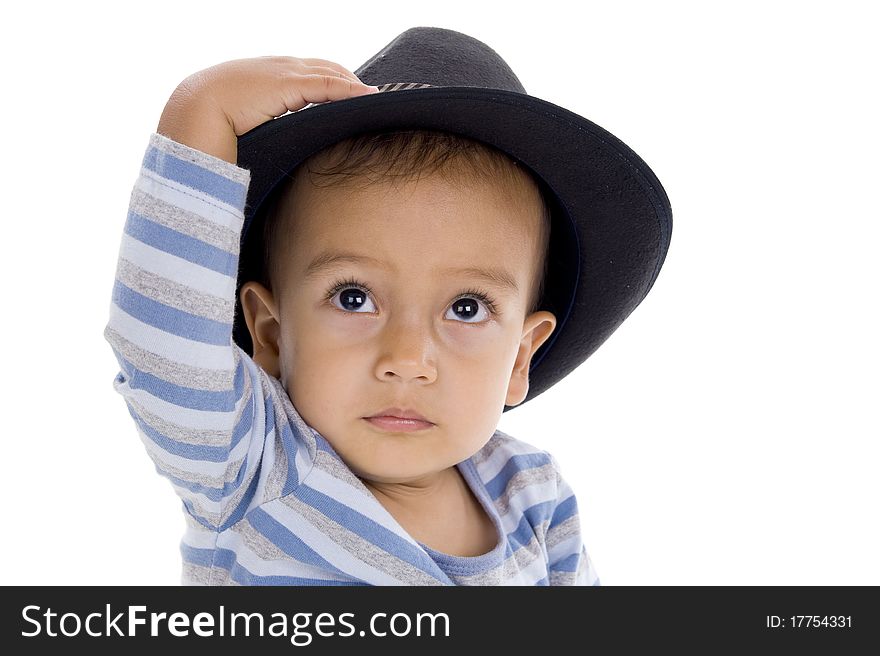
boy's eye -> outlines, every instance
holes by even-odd
[[[331,302],[338,297],[339,299],[339,304],[333,303],[341,309],[352,312],[360,312],[366,304],[372,304],[367,293],[360,289],[352,287],[347,287],[336,294],[331,298]]]
[[[465,323],[480,323],[490,318],[491,314],[482,301],[472,296],[465,296],[457,299],[450,305],[445,317],[454,320],[459,320]],[[354,313],[367,313],[376,311],[372,301],[367,292],[356,287],[349,286],[332,295],[331,302],[334,306],[342,310]]]
[[[458,299],[452,303],[447,314],[447,318],[459,318],[463,319],[465,323],[480,323],[490,318],[490,313],[482,303],[477,298],[466,296]]]

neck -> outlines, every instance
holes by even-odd
[[[401,509],[419,510],[436,503],[445,498],[452,492],[458,491],[463,483],[455,467],[451,467],[444,470],[415,479],[402,482],[383,482],[360,478],[364,484],[383,505]]]

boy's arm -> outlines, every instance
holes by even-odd
[[[109,321],[104,333],[121,367],[113,386],[123,396],[157,470],[171,481],[191,515],[204,526],[219,529],[237,520],[268,479],[275,486],[295,480],[294,453],[274,447],[285,438],[283,430],[273,431],[276,414],[272,386],[264,383],[265,373],[231,340],[240,238],[250,173],[236,165],[237,136],[276,116],[303,106],[367,92],[354,75],[340,68],[331,74],[331,61],[273,57],[227,62],[190,76],[173,93],[150,142],[132,196],[121,245]],[[261,464],[273,470],[258,479]]]
[[[582,541],[577,502],[572,490],[562,477],[557,461],[551,454],[550,458],[557,473],[557,502],[545,536],[545,542],[548,554],[549,585],[599,586],[600,582],[591,560]]]
[[[113,386],[124,398],[145,445],[159,472],[169,479],[190,513],[200,522],[213,528],[221,527],[237,504],[247,502],[243,494],[257,469],[259,453],[248,453],[251,433],[262,410],[259,378],[246,363],[248,357],[231,342],[239,242],[249,171],[173,141],[160,134],[152,134],[132,195],[119,254],[109,319],[104,333],[121,367]]]

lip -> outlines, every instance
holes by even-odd
[[[387,408],[369,417],[364,417],[364,419],[376,427],[384,430],[396,432],[410,432],[429,429],[435,425],[418,413],[414,411],[397,408]]]
[[[432,423],[428,419],[417,412],[412,410],[404,409],[397,407],[389,407],[378,412],[367,418],[384,417],[391,417],[395,418],[416,420],[428,423]]]

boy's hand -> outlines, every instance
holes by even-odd
[[[166,103],[156,132],[176,141],[233,163],[237,163],[237,137],[263,123],[288,112],[297,110],[311,103],[321,103],[375,92],[375,88],[364,84],[351,72],[340,65],[323,59],[271,56],[228,61],[192,74],[180,83]]]

